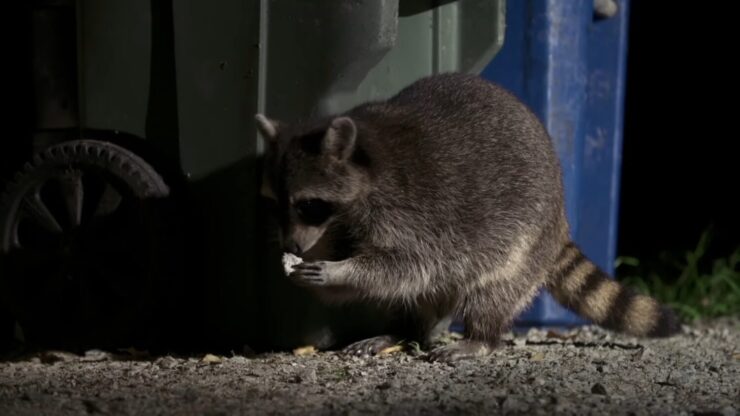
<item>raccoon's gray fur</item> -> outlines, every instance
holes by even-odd
[[[518,100],[498,86],[471,75],[445,74],[421,79],[387,101],[366,103],[338,116],[289,125],[257,114],[257,126],[268,144],[263,191],[278,201],[285,248],[299,255],[309,253],[319,239],[344,231],[347,256],[331,262],[325,257],[302,264],[290,276],[296,283],[352,297],[401,306],[411,313],[424,338],[454,313],[464,318],[466,340],[431,352],[434,359],[451,359],[487,353],[541,288],[548,288],[559,302],[598,324],[637,336],[667,336],[679,330],[675,315],[648,296],[638,295],[610,279],[571,242],[564,207],[560,167],[551,140],[538,119]],[[352,345],[350,351],[369,354],[395,341],[391,335]]]

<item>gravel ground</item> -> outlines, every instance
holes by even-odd
[[[726,319],[684,328],[684,334],[667,340],[645,340],[623,337],[590,326],[567,332],[533,330],[521,335],[509,335],[504,346],[489,357],[450,364],[425,362],[423,354],[413,350],[370,358],[351,358],[328,352],[299,356],[289,353],[268,354],[250,358],[241,356],[149,357],[145,355],[89,351],[84,357],[60,352],[37,353],[14,361],[0,362],[0,415],[144,414],[148,415],[309,414],[637,414],[736,415],[740,407],[740,319]]]

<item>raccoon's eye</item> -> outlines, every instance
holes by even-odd
[[[333,213],[333,207],[331,203],[318,199],[310,199],[304,200],[297,201],[294,205],[295,210],[300,220],[305,223],[311,225],[319,225],[325,222]]]

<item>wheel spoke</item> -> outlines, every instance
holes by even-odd
[[[75,170],[66,173],[60,178],[60,182],[66,205],[69,216],[70,224],[74,227],[79,226],[81,222],[82,216],[84,192],[82,180],[82,172]]]
[[[110,183],[106,183],[105,187],[101,195],[96,209],[94,215],[95,217],[108,215],[112,213],[117,210],[120,205],[122,201],[122,196]]]
[[[16,220],[11,229],[11,237],[10,241],[11,247],[15,249],[19,249],[23,247],[22,246],[20,242],[19,233],[19,227],[20,221]]]
[[[23,208],[30,218],[38,225],[52,233],[62,233],[62,228],[56,219],[42,200],[38,191],[26,196],[23,200]]]

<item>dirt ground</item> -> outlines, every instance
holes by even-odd
[[[390,414],[595,414],[736,415],[740,407],[740,319],[723,319],[684,329],[683,334],[667,340],[646,340],[623,337],[590,326],[566,332],[531,330],[525,334],[508,336],[506,344],[489,357],[459,362],[453,365],[426,362],[423,354],[412,348],[381,357],[352,358],[329,352],[299,356],[289,353],[268,354],[250,358],[242,356],[152,357],[141,354],[88,351],[83,357],[61,352],[39,353],[0,363],[0,415],[69,415],[92,414],[194,415],[269,414],[321,415]]]

